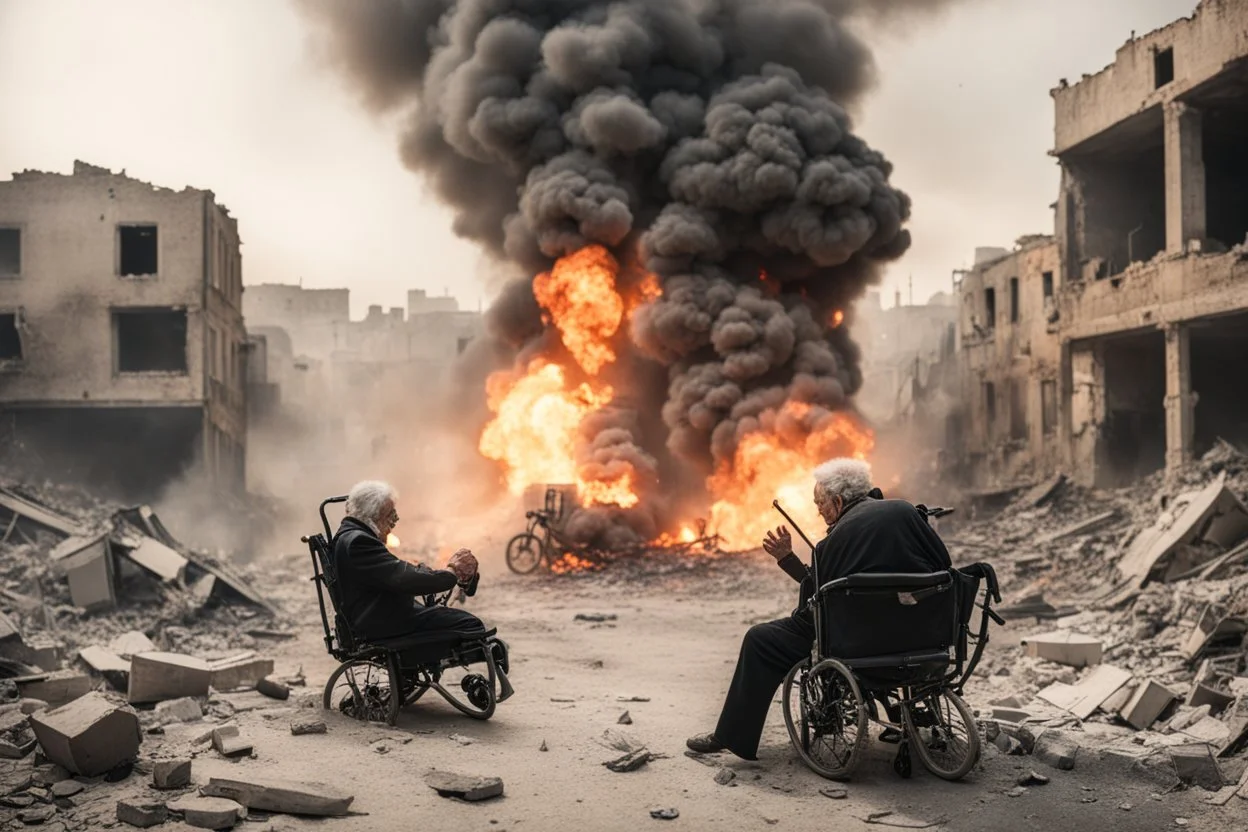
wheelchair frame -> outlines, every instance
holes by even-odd
[[[974,671],[987,644],[989,621],[1006,624],[990,607],[1002,600],[994,570],[987,563],[949,569],[947,581],[935,582],[935,575],[852,575],[820,584],[812,545],[811,575],[817,588],[808,602],[816,632],[810,657],[799,661],[786,676],[783,689],[784,715],[791,742],[808,767],[829,779],[848,779],[859,764],[867,743],[867,723],[875,723],[895,733],[899,747],[893,768],[903,778],[911,775],[910,747],[913,742],[921,761],[934,775],[951,780],[961,779],[978,761],[981,743],[971,712],[961,697],[963,687]],[[901,665],[885,664],[864,671],[850,667],[878,660],[872,657],[843,660],[825,653],[824,607],[832,594],[858,592],[918,595],[926,592],[955,591],[955,614],[951,644],[943,653],[944,669],[938,676],[919,671],[924,661],[935,663],[938,653],[903,656]],[[822,765],[809,754],[809,703],[823,701],[825,691],[809,689],[818,684],[809,680],[818,671],[836,674],[836,692],[841,693],[831,725],[835,733],[855,722],[857,731],[846,763],[835,768]],[[939,718],[934,725],[930,713],[942,697],[956,710],[967,734],[967,754],[957,767],[944,769],[929,756],[931,738],[938,735]],[[983,611],[973,651],[968,658],[969,622],[975,605]],[[798,732],[792,712],[791,691],[797,683],[803,732]],[[964,580],[975,580],[975,598],[963,599]],[[898,680],[873,678],[869,670],[897,672]],[[948,514],[949,510],[917,507],[927,518]],[[900,718],[894,722],[888,699],[895,699]],[[851,697],[856,703],[856,712],[850,715],[844,701]],[[919,728],[929,728],[929,740],[921,738]],[[878,706],[882,704],[889,719],[881,719]],[[980,581],[984,583],[982,604],[978,601]],[[930,583],[915,591],[924,578]],[[893,578],[897,583],[890,586],[884,579]],[[827,713],[818,718],[828,723]]]
[[[506,644],[496,637],[495,629],[465,634],[439,632],[368,641],[357,639],[340,607],[331,548],[333,536],[326,513],[326,505],[347,501],[345,495],[325,499],[318,508],[324,531],[300,539],[309,546],[326,649],[340,664],[328,679],[321,698],[324,709],[333,709],[335,685],[346,677],[354,718],[372,721],[381,716],[390,726],[396,723],[401,708],[413,703],[431,688],[458,710],[473,719],[488,720],[494,713],[498,702],[508,698],[513,691],[506,673],[509,669]],[[485,663],[486,676],[467,674],[461,683],[466,703],[440,683],[443,672],[457,667],[467,669],[475,663]],[[360,685],[352,669],[367,666],[386,676],[385,686],[368,678]],[[423,598],[426,605],[447,604],[455,589]],[[335,613],[332,627],[328,611]]]

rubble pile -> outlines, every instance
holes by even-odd
[[[1130,488],[1113,491],[1086,491],[1058,477],[1016,497],[997,515],[942,532],[957,563],[988,561],[996,567],[1005,596],[999,611],[1011,627],[999,640],[1017,633],[1021,648],[987,652],[969,694],[979,708],[987,736],[1005,753],[1036,753],[1059,767],[1073,767],[1079,748],[1122,754],[1148,764],[1157,763],[1183,781],[1237,792],[1248,800],[1248,786],[1240,782],[1248,763],[1248,512],[1248,458],[1222,442],[1196,464],[1169,480],[1157,475]]]

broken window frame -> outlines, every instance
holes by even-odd
[[[1020,294],[1020,285],[1018,277],[1010,277],[1009,282],[1010,322],[1016,325],[1020,319],[1020,307],[1021,303]]]
[[[24,346],[22,342],[23,311],[20,307],[10,309],[0,309],[0,319],[13,318],[12,327],[13,337],[16,344],[16,355],[5,355],[0,352],[0,365],[8,365],[19,364],[25,360]]]
[[[141,278],[158,276],[160,269],[160,239],[159,224],[155,222],[127,222],[117,224],[115,235],[116,244],[115,265],[115,271],[118,277],[125,278]],[[125,254],[124,231],[128,229],[142,229],[151,228],[155,236],[153,258],[153,267],[152,271],[136,272],[125,272]]]
[[[22,239],[24,235],[24,227],[19,224],[0,224],[0,233],[11,232],[15,234],[17,242],[16,249],[16,270],[11,272],[4,271],[2,266],[0,266],[0,279],[18,279],[22,277],[23,268],[22,245]]]
[[[188,311],[184,306],[142,306],[140,307],[111,307],[110,312],[110,325],[112,337],[112,360],[114,376],[140,376],[149,375],[172,376],[188,376],[190,372],[190,323]],[[177,369],[122,369],[121,318],[128,315],[133,316],[154,313],[178,313],[182,315],[184,332],[182,366]]]
[[[1044,299],[1051,299],[1054,295],[1054,273],[1051,271],[1046,271],[1042,273],[1042,291]]]
[[[1154,65],[1153,79],[1154,83],[1154,89],[1160,89],[1175,80],[1174,50],[1172,45],[1164,48],[1155,48],[1153,53]]]

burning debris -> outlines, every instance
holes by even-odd
[[[580,507],[567,528],[578,543],[620,548],[678,533],[690,516],[706,515],[729,548],[754,547],[771,518],[755,508],[776,498],[805,505],[806,471],[831,455],[866,456],[873,436],[848,403],[862,380],[845,310],[887,263],[908,249],[909,198],[890,184],[891,164],[853,133],[848,112],[873,79],[870,53],[849,24],[853,16],[903,13],[916,4],[658,0],[506,2],[485,9],[478,1],[355,4],[304,0],[371,104],[383,109],[411,106],[415,114],[402,156],[456,212],[456,229],[525,275],[506,287],[488,315],[490,333],[464,365],[481,369],[480,448],[516,495],[535,482],[574,482]]]

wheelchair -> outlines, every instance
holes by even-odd
[[[340,663],[325,684],[321,706],[359,720],[395,724],[401,708],[416,702],[431,688],[462,713],[479,721],[492,718],[498,703],[514,693],[508,678],[509,664],[507,647],[493,628],[468,631],[434,631],[365,641],[356,637],[342,611],[331,547],[332,533],[326,514],[326,505],[346,501],[345,495],[326,499],[318,508],[324,531],[300,539],[309,546],[326,649]],[[423,598],[425,605],[448,604],[455,590]],[[473,665],[483,665],[480,672],[470,672]]]
[[[893,767],[902,778],[912,775],[911,750],[933,775],[954,782],[973,770],[981,754],[981,741],[973,715],[960,695],[987,645],[989,622],[1005,623],[990,607],[1002,599],[993,567],[983,563],[929,574],[854,574],[819,585],[809,602],[816,628],[811,656],[797,663],[784,678],[782,700],[784,717],[791,743],[805,764],[823,778],[849,780],[865,756],[871,722],[886,728],[881,740],[899,743]],[[982,611],[978,634],[971,635],[970,623],[977,605]],[[930,518],[948,510],[919,508]],[[835,644],[834,656],[825,651]],[[969,641],[975,646],[968,658]]]

